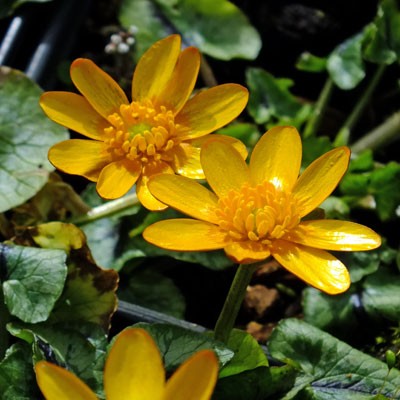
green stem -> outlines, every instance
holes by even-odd
[[[247,287],[249,284],[254,271],[258,268],[259,264],[255,263],[253,264],[239,265],[222,309],[216,324],[214,331],[214,339],[227,343],[230,333],[233,328],[239,311],[245,295]]]
[[[131,194],[115,200],[110,201],[99,206],[93,208],[87,212],[87,213],[74,218],[69,221],[70,222],[77,225],[83,225],[103,218],[108,217],[120,211],[124,210],[133,206],[139,203],[139,201],[136,194]]]
[[[327,106],[332,93],[334,87],[333,80],[329,77],[326,81],[317,101],[313,109],[311,116],[306,125],[303,134],[304,139],[308,137],[314,136],[320,125],[325,110]]]
[[[351,147],[351,150],[356,153],[359,153],[367,149],[375,150],[378,148],[383,147],[400,138],[400,111],[398,111],[391,115],[388,119],[354,143]]]
[[[368,86],[365,91],[344,123],[340,129],[334,141],[334,145],[337,146],[347,145],[349,142],[351,132],[353,128],[356,124],[360,118],[373,93],[381,78],[386,67],[387,66],[381,63],[376,70]]]
[[[202,78],[206,86],[211,87],[216,86],[218,83],[216,79],[212,69],[205,56],[203,55],[201,56],[200,73]]]
[[[10,319],[10,315],[7,307],[4,300],[4,297],[1,280],[0,282],[0,362],[4,357],[5,353],[9,346],[9,335],[7,331],[6,326]]]

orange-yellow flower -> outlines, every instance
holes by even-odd
[[[104,375],[104,389],[107,400],[210,400],[218,375],[218,361],[212,350],[203,350],[196,353],[180,366],[167,382],[161,356],[157,347],[150,335],[145,330],[138,328],[129,328],[119,334],[109,353],[105,366]],[[40,361],[35,366],[37,382],[46,400],[99,400],[88,386],[72,373],[65,369],[45,361]]]
[[[347,147],[339,147],[325,154],[316,160],[299,176],[302,151],[301,138],[294,127],[275,127],[264,134],[253,149],[249,166],[233,147],[212,138],[204,144],[201,154],[201,163],[207,180],[214,193],[197,182],[177,176],[155,176],[151,180],[148,187],[159,200],[193,218],[174,219],[161,221],[149,226],[143,234],[147,241],[165,249],[184,251],[201,251],[223,249],[232,260],[239,263],[250,263],[263,260],[271,255],[284,267],[306,282],[330,294],[343,292],[350,286],[350,279],[347,269],[338,259],[324,250],[344,251],[373,249],[380,245],[380,237],[369,228],[352,222],[333,220],[303,220],[305,216],[318,207],[334,190],[348,167],[350,152]]]
[[[64,172],[83,176],[97,183],[96,187],[100,196],[109,199],[117,198],[125,194],[135,183],[139,200],[145,207],[154,210],[166,207],[152,196],[147,187],[148,177],[158,173],[178,174],[199,180],[204,177],[199,160],[200,148],[205,136],[228,123],[238,116],[247,104],[248,91],[238,84],[223,84],[203,91],[189,99],[195,85],[200,65],[200,55],[196,48],[190,47],[181,51],[181,38],[177,35],[172,35],[154,44],[142,57],[136,67],[132,82],[132,102],[130,102],[122,89],[112,78],[88,59],[76,59],[71,66],[71,78],[81,95],[67,92],[47,92],[42,95],[40,103],[46,115],[54,121],[93,140],[73,139],[56,144],[49,150],[49,160],[57,168]],[[243,154],[246,150],[240,142],[228,137],[222,138],[237,146]]]

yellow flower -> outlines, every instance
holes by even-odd
[[[280,264],[306,282],[330,294],[342,293],[350,286],[350,279],[346,267],[335,257],[324,250],[344,251],[373,249],[380,245],[380,237],[369,228],[352,222],[333,220],[301,220],[315,209],[332,193],[348,167],[350,152],[347,147],[339,147],[325,154],[316,160],[299,176],[302,152],[301,138],[294,127],[275,127],[264,134],[253,150],[249,166],[234,148],[224,143],[211,139],[204,144],[201,154],[201,163],[208,183],[215,193],[196,182],[177,176],[154,176],[149,183],[150,190],[159,200],[195,219],[184,218],[161,221],[149,226],[143,234],[147,241],[165,249],[183,251],[202,251],[223,249],[232,260],[239,263],[250,263],[263,260],[270,256],[274,257]]]
[[[125,194],[136,183],[136,189],[140,202],[149,209],[155,210],[167,207],[152,196],[147,187],[148,178],[157,173],[178,174],[195,179],[204,178],[199,160],[200,148],[205,136],[228,123],[238,116],[247,104],[248,91],[238,84],[223,84],[201,92],[189,99],[195,85],[200,65],[200,56],[197,48],[189,47],[182,51],[180,35],[172,35],[154,44],[140,59],[134,73],[132,83],[132,102],[129,102],[124,92],[112,78],[88,59],[76,59],[71,66],[71,79],[82,95],[66,92],[47,92],[42,95],[40,105],[50,119],[93,140],[73,139],[56,144],[49,150],[49,160],[57,168],[64,172],[83,176],[95,182],[99,195],[108,199],[117,198]],[[246,148],[237,140],[222,136],[222,138],[236,146],[246,156]]]
[[[210,400],[217,379],[218,371],[218,361],[212,350],[203,350],[196,353],[180,366],[166,383],[165,378],[165,372],[159,350],[151,337],[145,330],[138,328],[126,328],[117,338],[109,353],[105,366],[104,375],[104,389],[107,400]],[[86,384],[69,371],[46,361],[39,361],[35,366],[37,381],[42,392],[47,400],[97,400],[97,397]]]

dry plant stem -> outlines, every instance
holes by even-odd
[[[304,138],[310,137],[315,135],[320,126],[323,115],[331,96],[334,87],[333,80],[328,77],[321,92],[312,112],[311,116],[306,125],[303,135]]]
[[[108,217],[120,211],[124,210],[133,206],[139,203],[139,201],[136,194],[130,194],[118,199],[110,201],[99,206],[95,207],[90,210],[85,214],[78,217],[74,218],[69,221],[70,222],[77,225],[83,225],[103,218]]]
[[[216,86],[218,83],[213,72],[211,67],[206,59],[204,55],[202,55],[201,58],[200,70],[200,74],[206,86],[211,87]]]
[[[362,114],[382,76],[386,68],[386,65],[382,64],[377,67],[374,75],[365,91],[348,117],[340,129],[334,141],[334,145],[337,146],[348,145],[350,137],[351,131],[358,121]]]
[[[229,336],[233,328],[248,286],[254,272],[258,267],[260,263],[256,263],[252,264],[240,264],[237,270],[224,304],[216,324],[214,331],[214,337],[215,339],[224,343],[228,343]]]
[[[375,150],[378,148],[383,147],[387,145],[396,140],[400,140],[400,110],[390,116],[387,120],[368,133],[357,141],[351,146],[351,150],[356,153],[359,153],[367,149]]]

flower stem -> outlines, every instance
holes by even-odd
[[[5,353],[8,348],[9,344],[9,337],[8,333],[6,329],[6,326],[10,319],[10,315],[6,305],[4,301],[4,296],[1,281],[0,282],[0,359],[1,361],[4,357]]]
[[[76,225],[83,225],[103,218],[108,217],[118,212],[126,209],[138,204],[140,202],[135,194],[131,194],[115,200],[113,200],[93,208],[84,214],[74,218],[68,221]]]
[[[304,138],[314,136],[320,125],[323,115],[324,111],[326,108],[332,93],[334,87],[333,80],[328,77],[321,92],[317,101],[315,104],[313,111],[305,127],[303,135]]]
[[[233,328],[239,311],[246,292],[247,287],[249,284],[254,271],[259,267],[259,263],[255,263],[253,264],[240,264],[237,270],[224,304],[214,329],[214,338],[224,343],[227,343],[230,333]]]
[[[334,145],[337,146],[347,145],[349,142],[351,131],[358,121],[362,114],[382,76],[384,71],[385,71],[386,65],[382,64],[377,67],[377,68],[368,86],[363,94],[359,100],[356,104],[350,115],[349,115],[340,129],[334,141]]]

